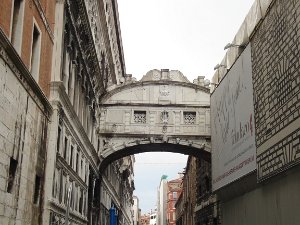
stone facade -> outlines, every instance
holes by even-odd
[[[52,114],[52,108],[46,97],[49,93],[49,84],[51,73],[51,60],[47,62],[40,55],[47,53],[51,54],[53,45],[53,27],[50,21],[54,13],[53,4],[49,2],[31,1],[13,1],[5,0],[0,3],[1,10],[0,21],[0,100],[1,104],[0,111],[0,185],[0,220],[2,225],[15,224],[42,224],[44,195],[44,188],[47,184],[45,170],[48,154],[48,146],[47,141],[49,128],[48,124]],[[47,13],[43,10],[48,7]]]
[[[118,224],[130,225],[133,184],[132,178],[134,158],[128,157],[117,161],[107,168],[113,172],[100,174],[98,168],[101,151],[97,131],[98,124],[99,101],[109,88],[120,83],[124,79],[125,69],[116,1],[91,1],[87,0],[69,1],[45,1],[5,0],[0,2],[0,7],[5,10],[0,15],[0,64],[1,100],[0,137],[1,141],[0,174],[1,181],[0,216],[1,224],[66,224],[66,213],[71,224],[100,224],[101,190],[111,199],[107,209],[117,207],[119,211]]]
[[[100,127],[99,131],[100,137],[101,156],[103,160],[101,164],[105,166],[109,161],[113,160],[122,155],[131,154],[148,151],[161,151],[162,147],[157,146],[162,144],[165,151],[170,151],[195,155],[210,152],[210,128],[209,89],[202,84],[191,84],[180,71],[158,70],[151,70],[141,80],[137,82],[127,79],[123,85],[119,85],[104,96],[101,102],[101,111],[99,115]],[[141,144],[146,147],[140,148]],[[100,164],[100,172],[102,167]]]
[[[102,182],[100,195],[101,195],[100,205],[101,217],[101,224],[109,224],[109,211],[112,207],[117,211],[117,223],[120,224],[129,225],[133,224],[132,210],[133,200],[133,191],[134,189],[133,172],[134,156],[127,156],[112,163],[108,166],[102,175]]]
[[[43,201],[43,188],[45,185],[45,165],[47,157],[47,139],[48,121],[52,110],[38,86],[34,83],[30,74],[21,61],[12,61],[17,58],[16,52],[11,50],[6,38],[0,32],[0,69],[1,73],[0,84],[1,117],[0,118],[0,138],[1,142],[0,151],[1,184],[0,193],[0,218],[1,224],[11,224],[18,219],[20,224],[37,224],[41,222],[42,211],[41,208]]]
[[[129,158],[121,159],[108,166],[107,170],[100,174],[98,168],[100,159],[101,147],[97,131],[99,126],[98,115],[99,110],[98,105],[100,100],[110,86],[118,83],[120,77],[124,76],[124,64],[118,64],[118,70],[114,68],[115,63],[112,58],[113,50],[110,35],[114,36],[115,45],[121,42],[120,38],[117,34],[118,26],[117,22],[108,29],[106,22],[110,14],[105,13],[108,9],[117,14],[111,7],[116,3],[112,1],[67,1],[56,1],[55,29],[55,50],[53,56],[53,67],[50,100],[54,110],[51,120],[52,120],[49,136],[49,145],[53,150],[48,158],[47,171],[47,177],[52,178],[47,181],[48,185],[45,190],[46,195],[44,224],[64,224],[66,220],[66,213],[70,213],[68,219],[73,224],[93,224],[108,223],[108,211],[113,207],[118,214],[118,223],[126,225],[131,223],[132,186],[133,160]],[[124,62],[122,50],[113,57],[118,58],[119,62]]]
[[[176,210],[176,225],[191,225],[195,224],[194,211],[196,204],[196,193],[197,185],[196,181],[197,175],[196,177],[197,168],[196,164],[197,158],[192,156],[188,157],[187,165],[184,172],[182,187],[182,192],[175,206]]]

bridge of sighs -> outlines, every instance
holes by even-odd
[[[110,91],[103,97],[101,102],[100,123],[98,134],[100,135],[99,144],[101,149],[104,149],[101,154],[100,171],[103,171],[110,162],[129,155],[145,152],[164,151],[206,157],[210,154],[210,95],[208,84],[203,77],[198,77],[192,84],[180,71],[170,70],[151,70],[138,82],[134,81],[131,76],[127,76],[122,86],[115,88]]]

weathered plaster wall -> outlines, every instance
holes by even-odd
[[[44,176],[44,169],[46,157],[47,118],[37,102],[37,98],[34,100],[28,91],[31,90],[24,76],[12,62],[9,56],[5,52],[4,48],[0,44],[0,139],[0,220],[2,225],[11,224],[16,221],[20,224],[39,224],[41,217],[41,204],[43,200],[43,192],[42,192]],[[10,172],[12,165],[13,160],[17,165],[15,173]],[[40,177],[40,182],[36,182],[36,176]],[[20,76],[24,80],[18,80]],[[11,189],[8,187],[10,182]]]

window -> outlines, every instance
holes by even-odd
[[[98,136],[97,147],[97,153],[99,153],[100,147],[100,138]]]
[[[185,124],[191,125],[196,123],[196,112],[183,112],[184,121],[184,125]]]
[[[138,123],[145,124],[146,122],[146,111],[134,111],[134,123]]]
[[[40,191],[41,187],[41,179],[40,177],[36,175],[35,184],[34,198],[33,201],[34,204],[38,204],[40,199],[40,195],[41,189]]]
[[[14,180],[15,178],[16,172],[18,161],[14,159],[11,156],[10,160],[9,173],[8,180],[7,191],[8,193],[12,193],[14,184]]]
[[[209,192],[210,190],[210,181],[208,177],[209,176],[205,176],[205,177],[204,181],[205,179],[206,192]]]
[[[80,172],[81,174],[79,175],[83,176],[83,160],[81,158],[81,162],[80,166],[81,164],[80,168]]]
[[[79,151],[77,151],[76,158],[75,171],[78,172],[79,164]]]
[[[67,154],[68,142],[68,138],[66,137],[65,136],[64,145],[64,151],[63,156],[65,160],[67,156]]]
[[[24,15],[23,17],[24,7],[23,0],[14,0],[12,17],[11,34],[11,42],[14,47],[15,47],[16,51],[20,54],[21,50],[22,38],[23,20]]]
[[[73,164],[73,151],[74,147],[72,146],[71,145],[70,158],[70,165],[72,168]]]
[[[177,192],[173,192],[173,199],[177,199]]]
[[[80,193],[79,206],[79,211],[82,215],[83,209],[82,211],[83,207],[83,191],[84,190],[80,189]]]
[[[57,142],[57,152],[59,152],[60,147],[61,133],[61,129],[62,128],[58,127],[58,131]]]
[[[35,24],[34,24],[33,28],[32,41],[31,58],[31,66],[30,71],[35,80],[38,81],[39,75],[40,54],[41,42],[40,32]]]

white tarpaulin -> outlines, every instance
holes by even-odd
[[[211,97],[211,120],[212,150],[212,168],[213,190],[216,190],[245,175],[255,170],[256,166],[255,128],[254,121],[253,91],[252,80],[251,55],[251,48],[249,44],[227,74],[223,79],[215,90]]]

